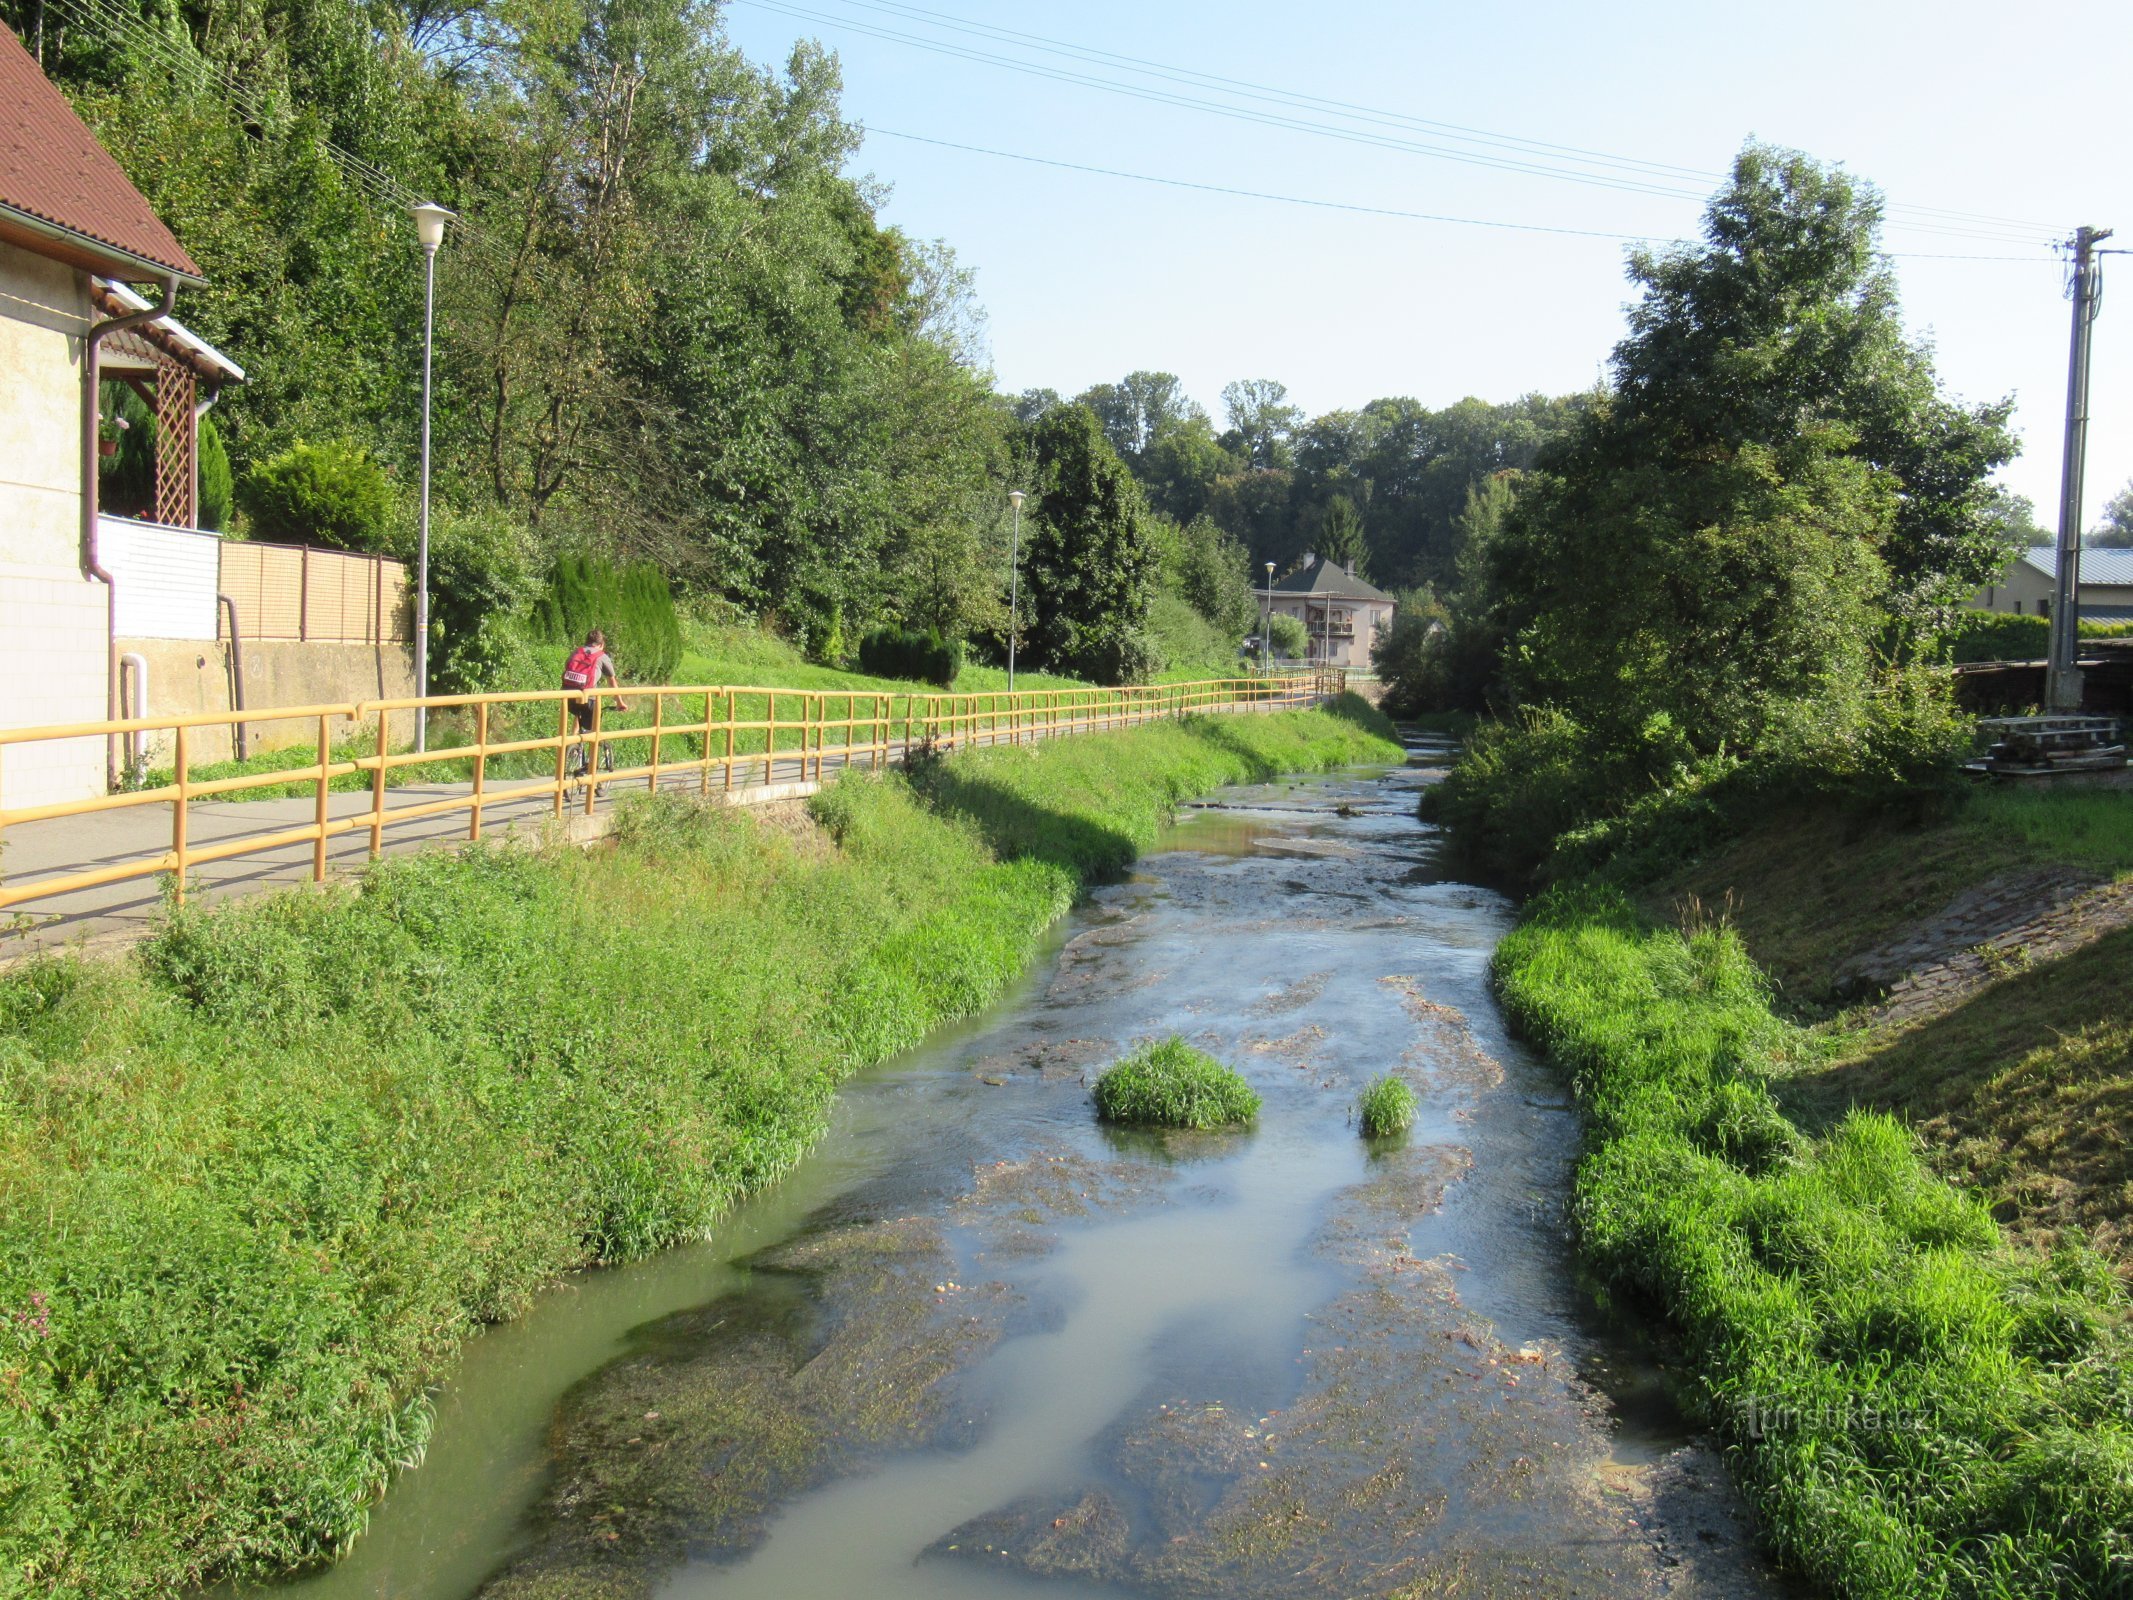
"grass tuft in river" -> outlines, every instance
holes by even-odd
[[[1417,1110],[1417,1097],[1411,1086],[1396,1074],[1386,1074],[1372,1081],[1364,1091],[1357,1104],[1362,1134],[1369,1138],[1383,1138],[1404,1133],[1412,1126]]]
[[[1139,1050],[1107,1070],[1093,1086],[1098,1115],[1108,1121],[1136,1125],[1204,1130],[1244,1123],[1257,1115],[1261,1100],[1238,1073],[1185,1043],[1181,1037],[1174,1036]]]

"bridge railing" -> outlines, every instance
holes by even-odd
[[[1122,728],[1194,714],[1293,709],[1340,692],[1343,673],[1320,671],[1133,687],[935,693],[730,686],[638,686],[595,691],[589,729],[572,712],[588,695],[566,690],[449,695],[203,713],[0,730],[0,775],[35,746],[91,738],[171,751],[168,768],[136,771],[136,782],[105,794],[0,809],[0,841],[29,824],[166,806],[168,827],[143,830],[146,846],[0,880],[0,910],[166,872],[181,903],[193,867],[311,846],[311,878],[324,881],[332,840],[366,834],[369,857],[381,855],[391,829],[464,812],[466,839],[478,840],[492,820],[595,811],[600,791],[630,785],[704,793],[807,787],[846,767],[879,768],[922,751],[941,752]],[[200,771],[190,748],[198,730],[296,722],[310,725],[298,764],[268,770]],[[225,809],[211,838],[194,837],[195,803],[243,799],[309,802],[299,823],[281,806],[232,824]],[[432,740],[425,751],[392,748],[391,728],[417,708],[429,711]]]

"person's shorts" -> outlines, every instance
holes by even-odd
[[[567,702],[578,729],[582,733],[589,733],[594,729],[595,715],[595,702],[589,698]]]

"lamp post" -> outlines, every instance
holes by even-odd
[[[1009,638],[1008,689],[1011,694],[1015,688],[1017,635],[1019,630],[1019,515],[1026,496],[1024,491],[1016,490],[1009,493],[1013,517],[1013,530],[1011,550],[1011,605]]]
[[[435,259],[447,224],[456,214],[430,202],[411,208],[425,262],[425,309],[422,376],[420,530],[419,534],[416,612],[416,685],[418,699],[428,696],[429,626],[429,576],[432,358],[434,318]],[[426,751],[427,705],[417,707],[415,747],[418,753]]]
[[[1275,564],[1272,560],[1265,562],[1266,588],[1264,596],[1261,641],[1262,669],[1270,674],[1272,665],[1270,632],[1271,622],[1271,598]]]

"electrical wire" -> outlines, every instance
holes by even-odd
[[[1716,174],[1492,134],[1283,91],[1083,47],[953,18],[920,25],[948,27],[1086,61],[1098,56],[1130,64],[1128,70],[1293,106],[1311,103],[1338,108],[1333,114],[1435,129],[1439,137],[1498,145],[1508,153],[1498,155],[1324,123],[1056,68],[815,10],[793,0],[734,0],[791,19],[830,26],[941,55],[1135,99],[1234,120],[1482,167],[1673,199],[1703,200]],[[2021,243],[2036,224],[1892,204],[1888,209],[1929,215],[1935,220],[1891,221],[1889,226],[1929,234],[2006,244]],[[915,18],[946,19],[946,14],[874,0],[827,0]],[[1559,164],[1562,160],[1619,168],[1626,176],[1576,170]],[[1694,178],[1707,187],[1683,188],[1680,178]]]
[[[1497,220],[1368,205],[1243,188],[1118,169],[949,140],[866,123],[866,133],[985,156],[1109,178],[1194,191],[1372,216],[1514,231],[1611,240],[1626,243],[1680,245],[1692,242],[1683,238]],[[2022,256],[1927,252],[1881,252],[1896,259],[2018,262],[2027,264],[2052,263],[2051,255]]]

